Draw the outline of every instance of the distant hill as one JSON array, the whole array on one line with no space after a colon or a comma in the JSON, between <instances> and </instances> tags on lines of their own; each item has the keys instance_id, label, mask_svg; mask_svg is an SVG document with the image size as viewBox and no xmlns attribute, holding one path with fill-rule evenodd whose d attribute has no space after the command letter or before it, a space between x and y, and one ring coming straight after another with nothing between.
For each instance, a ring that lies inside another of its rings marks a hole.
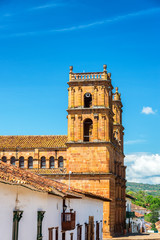
<instances>
[{"instance_id":1,"label":"distant hill","mask_svg":"<svg viewBox=\"0 0 160 240\"><path fill-rule=\"evenodd\" d=\"M136 192L140 191L144 191L150 195L155 196L160 196L160 184L154 184L156 185L150 184L137 183L133 182L127 182L127 189L125 190L130 191Z\"/></svg>"}]
</instances>

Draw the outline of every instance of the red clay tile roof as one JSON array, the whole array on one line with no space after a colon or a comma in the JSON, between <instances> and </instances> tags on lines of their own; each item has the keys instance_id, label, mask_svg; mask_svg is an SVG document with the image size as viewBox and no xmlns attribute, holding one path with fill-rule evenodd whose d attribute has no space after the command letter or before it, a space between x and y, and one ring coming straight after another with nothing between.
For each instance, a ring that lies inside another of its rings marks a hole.
<instances>
[{"instance_id":1,"label":"red clay tile roof","mask_svg":"<svg viewBox=\"0 0 160 240\"><path fill-rule=\"evenodd\" d=\"M133 199L131 200L135 200L137 199L132 196L128 194L126 194L126 198Z\"/></svg>"},{"instance_id":2,"label":"red clay tile roof","mask_svg":"<svg viewBox=\"0 0 160 240\"><path fill-rule=\"evenodd\" d=\"M7 164L0 161L0 182L4 182L13 185L19 185L30 188L32 190L36 190L42 192L46 192L52 194L57 195L61 197L80 198L84 195L91 198L99 199L105 201L110 201L110 199L94 194L72 188L71 187L70 191L68 185L49 179L39 175L23 169L21 169L12 165Z\"/></svg>"},{"instance_id":3,"label":"red clay tile roof","mask_svg":"<svg viewBox=\"0 0 160 240\"><path fill-rule=\"evenodd\" d=\"M155 223L156 227L160 227L160 221L158 221Z\"/></svg>"},{"instance_id":4,"label":"red clay tile roof","mask_svg":"<svg viewBox=\"0 0 160 240\"><path fill-rule=\"evenodd\" d=\"M135 212L135 215L138 219L140 217L144 217L144 215L139 213L140 212Z\"/></svg>"},{"instance_id":5,"label":"red clay tile roof","mask_svg":"<svg viewBox=\"0 0 160 240\"><path fill-rule=\"evenodd\" d=\"M131 202L131 207L132 211L141 210L148 212L149 212L151 211L141 206L136 205L132 203Z\"/></svg>"},{"instance_id":6,"label":"red clay tile roof","mask_svg":"<svg viewBox=\"0 0 160 240\"><path fill-rule=\"evenodd\" d=\"M67 142L68 138L66 135L56 135L58 136L51 135L47 136L47 135L45 136L0 136L0 149L8 149L21 148L19 149L30 148L66 148L66 144L65 143Z\"/></svg>"}]
</instances>

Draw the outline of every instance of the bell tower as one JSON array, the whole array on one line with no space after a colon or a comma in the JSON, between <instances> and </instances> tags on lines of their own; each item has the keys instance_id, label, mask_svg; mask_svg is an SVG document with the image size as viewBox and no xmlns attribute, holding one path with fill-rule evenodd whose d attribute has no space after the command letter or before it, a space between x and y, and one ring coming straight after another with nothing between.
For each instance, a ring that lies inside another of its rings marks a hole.
<instances>
[{"instance_id":1,"label":"bell tower","mask_svg":"<svg viewBox=\"0 0 160 240\"><path fill-rule=\"evenodd\" d=\"M68 96L68 139L67 144L66 173L64 182L69 181L69 172L71 172L70 181L71 186L103 196L113 200L109 203L104 203L103 218L103 237L106 238L112 236L116 233L122 233L125 225L125 172L123 146L122 106L121 98L117 88L115 94L112 93L113 87L111 81L111 73L107 73L107 66L103 64L103 72L74 73L72 65L71 68L70 66Z\"/></svg>"},{"instance_id":2,"label":"bell tower","mask_svg":"<svg viewBox=\"0 0 160 240\"><path fill-rule=\"evenodd\" d=\"M112 93L111 74L106 71L107 66L105 64L103 67L103 72L81 73L73 73L73 66L70 67L69 80L69 89L68 119L68 143L93 142L99 142L112 141L113 122L112 101Z\"/></svg>"}]
</instances>

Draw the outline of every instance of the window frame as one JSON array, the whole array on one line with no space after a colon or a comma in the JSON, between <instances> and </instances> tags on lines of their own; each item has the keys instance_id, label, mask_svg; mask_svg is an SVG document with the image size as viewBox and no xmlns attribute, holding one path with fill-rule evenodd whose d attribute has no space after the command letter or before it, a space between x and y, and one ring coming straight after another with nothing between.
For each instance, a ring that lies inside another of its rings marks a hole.
<instances>
[{"instance_id":1,"label":"window frame","mask_svg":"<svg viewBox=\"0 0 160 240\"><path fill-rule=\"evenodd\" d=\"M24 168L24 157L22 155L19 159L19 166L20 168Z\"/></svg>"},{"instance_id":2,"label":"window frame","mask_svg":"<svg viewBox=\"0 0 160 240\"><path fill-rule=\"evenodd\" d=\"M12 240L18 240L18 236L19 224L20 219L21 220L23 213L23 211L18 210L14 210L16 211L13 211L13 220L12 235Z\"/></svg>"},{"instance_id":3,"label":"window frame","mask_svg":"<svg viewBox=\"0 0 160 240\"><path fill-rule=\"evenodd\" d=\"M43 239L42 230L42 224L45 212L46 211L37 211L37 240L42 240Z\"/></svg>"},{"instance_id":4,"label":"window frame","mask_svg":"<svg viewBox=\"0 0 160 240\"><path fill-rule=\"evenodd\" d=\"M49 159L49 165L50 169L56 168L55 167L55 159L52 155Z\"/></svg>"},{"instance_id":5,"label":"window frame","mask_svg":"<svg viewBox=\"0 0 160 240\"><path fill-rule=\"evenodd\" d=\"M41 157L41 162L40 162L41 164L41 168L44 168L42 169L46 168L46 157L44 156Z\"/></svg>"},{"instance_id":6,"label":"window frame","mask_svg":"<svg viewBox=\"0 0 160 240\"><path fill-rule=\"evenodd\" d=\"M16 160L15 156L12 156L10 159L10 161L11 165L15 166Z\"/></svg>"},{"instance_id":7,"label":"window frame","mask_svg":"<svg viewBox=\"0 0 160 240\"><path fill-rule=\"evenodd\" d=\"M33 167L33 158L34 157L30 156L28 158L28 169L32 169ZM29 164L32 163L31 165Z\"/></svg>"},{"instance_id":8,"label":"window frame","mask_svg":"<svg viewBox=\"0 0 160 240\"><path fill-rule=\"evenodd\" d=\"M58 168L63 168L64 166L64 160L63 156L60 156L58 159ZM62 163L62 167L61 165Z\"/></svg>"},{"instance_id":9,"label":"window frame","mask_svg":"<svg viewBox=\"0 0 160 240\"><path fill-rule=\"evenodd\" d=\"M3 161L1 162L7 163L7 157L6 156L2 156L1 160Z\"/></svg>"}]
</instances>

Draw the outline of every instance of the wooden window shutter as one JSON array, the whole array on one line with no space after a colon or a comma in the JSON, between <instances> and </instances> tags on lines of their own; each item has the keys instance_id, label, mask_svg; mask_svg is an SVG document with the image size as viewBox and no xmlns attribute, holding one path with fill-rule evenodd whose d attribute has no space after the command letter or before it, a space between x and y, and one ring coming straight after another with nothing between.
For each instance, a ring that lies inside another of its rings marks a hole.
<instances>
[{"instance_id":1,"label":"wooden window shutter","mask_svg":"<svg viewBox=\"0 0 160 240\"><path fill-rule=\"evenodd\" d=\"M85 240L89 240L89 224L85 224Z\"/></svg>"},{"instance_id":2,"label":"wooden window shutter","mask_svg":"<svg viewBox=\"0 0 160 240\"><path fill-rule=\"evenodd\" d=\"M89 240L94 240L94 216L89 216Z\"/></svg>"},{"instance_id":3,"label":"wooden window shutter","mask_svg":"<svg viewBox=\"0 0 160 240\"><path fill-rule=\"evenodd\" d=\"M101 239L99 237L99 224L100 223L96 222L96 240L97 240Z\"/></svg>"}]
</instances>

